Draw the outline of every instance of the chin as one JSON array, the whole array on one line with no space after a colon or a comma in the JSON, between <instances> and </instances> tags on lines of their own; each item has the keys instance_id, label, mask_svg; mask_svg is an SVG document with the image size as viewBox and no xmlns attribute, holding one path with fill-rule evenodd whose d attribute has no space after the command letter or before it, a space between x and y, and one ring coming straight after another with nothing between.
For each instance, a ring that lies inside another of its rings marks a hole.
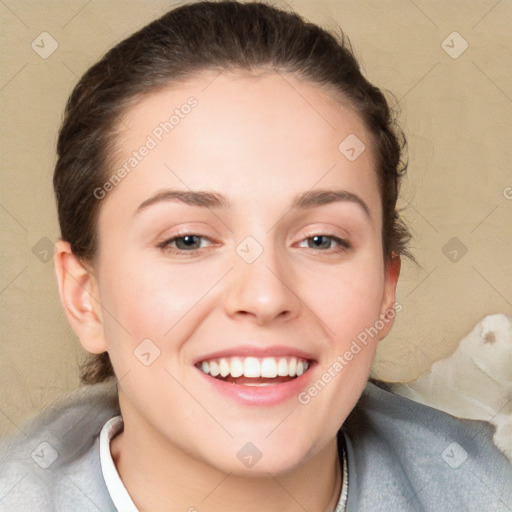
<instances>
[{"instance_id":1,"label":"chin","mask_svg":"<svg viewBox=\"0 0 512 512\"><path fill-rule=\"evenodd\" d=\"M311 445L307 445L303 442L290 444L290 435L287 436L288 442L284 441L282 436L270 441L262 435L262 441L255 440L251 443L245 435L243 441L231 440L227 443L217 445L219 450L217 453L203 453L204 461L209 465L224 473L229 473L233 476L241 477L268 478L269 474L275 477L285 475L303 464L315 454Z\"/></svg>"}]
</instances>

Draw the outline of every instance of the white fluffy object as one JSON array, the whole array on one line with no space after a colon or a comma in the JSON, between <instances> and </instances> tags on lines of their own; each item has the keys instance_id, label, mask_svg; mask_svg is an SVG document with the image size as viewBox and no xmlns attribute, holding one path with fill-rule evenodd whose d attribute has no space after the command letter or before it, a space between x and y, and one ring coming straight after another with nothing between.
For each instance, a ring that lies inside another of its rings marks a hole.
<instances>
[{"instance_id":1,"label":"white fluffy object","mask_svg":"<svg viewBox=\"0 0 512 512\"><path fill-rule=\"evenodd\" d=\"M478 323L468 335L462 339L455 351L449 356L433 364L431 369L416 379L406 383L389 383L391 389L398 394L461 418L488 421L496 427L494 438L495 444L507 457L512 463L512 329L511 320L503 314L489 315Z\"/></svg>"}]
</instances>

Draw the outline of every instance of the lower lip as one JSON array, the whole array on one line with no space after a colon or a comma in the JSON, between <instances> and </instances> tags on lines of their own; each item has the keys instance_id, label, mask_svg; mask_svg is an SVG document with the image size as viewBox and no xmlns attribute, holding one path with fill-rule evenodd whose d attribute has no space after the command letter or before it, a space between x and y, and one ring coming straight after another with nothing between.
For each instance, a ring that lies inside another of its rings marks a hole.
<instances>
[{"instance_id":1,"label":"lower lip","mask_svg":"<svg viewBox=\"0 0 512 512\"><path fill-rule=\"evenodd\" d=\"M199 369L196 369L208 385L209 385L216 391L243 405L251 405L270 406L280 404L298 396L301 391L308 386L311 379L312 371L317 364L312 363L308 370L300 376L287 382L278 384L272 384L261 386L249 386L226 382L219 380L206 374Z\"/></svg>"}]
</instances>

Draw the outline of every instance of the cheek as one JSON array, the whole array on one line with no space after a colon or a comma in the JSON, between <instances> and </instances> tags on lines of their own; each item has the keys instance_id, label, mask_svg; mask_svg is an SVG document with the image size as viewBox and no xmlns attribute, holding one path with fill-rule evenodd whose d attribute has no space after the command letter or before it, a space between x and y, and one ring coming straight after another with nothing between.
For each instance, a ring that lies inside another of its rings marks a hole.
<instances>
[{"instance_id":1,"label":"cheek","mask_svg":"<svg viewBox=\"0 0 512 512\"><path fill-rule=\"evenodd\" d=\"M216 272L211 272L210 268L198 268L194 266L168 265L164 262L143 264L140 257L136 258L137 263L130 264L130 258L126 257L104 281L104 286L101 292L101 299L104 306L104 326L107 343L111 350L126 350L127 345L133 349L145 339L150 339L163 349L168 346L171 340L179 333L181 338L186 338L195 323L190 320L194 317L199 304L203 306L206 302L204 298L218 279Z\"/></svg>"},{"instance_id":2,"label":"cheek","mask_svg":"<svg viewBox=\"0 0 512 512\"><path fill-rule=\"evenodd\" d=\"M312 290L309 294L309 299L315 306L315 310L325 323L333 337L341 343L358 335L361 331L375 323L379 316L384 290L384 277L379 265L375 263L371 264L362 262L355 265L343 265L337 268L326 269L324 276L312 275L307 288Z\"/></svg>"},{"instance_id":3,"label":"cheek","mask_svg":"<svg viewBox=\"0 0 512 512\"><path fill-rule=\"evenodd\" d=\"M373 328L379 318L384 288L384 275L377 257L352 262L327 269L321 280L319 274L312 276L308 287L316 292L309 295L310 304L315 304L314 311L322 321L326 337L324 341L325 355L320 364L319 378L299 399L301 404L311 404L318 416L326 421L333 431L343 422L355 404L365 385L374 359L378 340L378 333Z\"/></svg>"}]
</instances>

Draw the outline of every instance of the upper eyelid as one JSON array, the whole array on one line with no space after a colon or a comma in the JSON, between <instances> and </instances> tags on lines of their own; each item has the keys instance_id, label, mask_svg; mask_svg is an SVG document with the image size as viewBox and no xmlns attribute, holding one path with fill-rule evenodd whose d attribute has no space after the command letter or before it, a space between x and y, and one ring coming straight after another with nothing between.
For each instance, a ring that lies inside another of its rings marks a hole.
<instances>
[{"instance_id":1,"label":"upper eyelid","mask_svg":"<svg viewBox=\"0 0 512 512\"><path fill-rule=\"evenodd\" d=\"M168 237L166 237L157 245L166 245L176 241L176 240L184 238L188 236L195 236L201 239L203 239L213 243L216 241L212 239L212 237L205 235L201 235L196 233L190 232L186 232L188 233L179 234Z\"/></svg>"},{"instance_id":2,"label":"upper eyelid","mask_svg":"<svg viewBox=\"0 0 512 512\"><path fill-rule=\"evenodd\" d=\"M332 225L319 222L304 227L296 231L293 237L286 237L288 240L287 244L295 245L309 238L317 236L324 236L341 241L340 245L344 245L351 246L351 234L337 225ZM155 244L159 246L167 244L170 245L171 242L187 236L196 236L202 239L206 239L212 245L218 245L223 243L221 239L225 238L218 232L206 234L207 231L211 231L208 227L188 226L179 227L177 232L168 235L164 237L159 237L161 241ZM314 227L314 224L318 225Z\"/></svg>"},{"instance_id":3,"label":"upper eyelid","mask_svg":"<svg viewBox=\"0 0 512 512\"><path fill-rule=\"evenodd\" d=\"M315 234L311 235L301 238L301 240L297 243L301 243L317 236L323 236L331 239L337 243L341 246L347 248L351 247L351 245L348 239L335 235L324 233Z\"/></svg>"},{"instance_id":4,"label":"upper eyelid","mask_svg":"<svg viewBox=\"0 0 512 512\"><path fill-rule=\"evenodd\" d=\"M196 236L200 238L207 239L211 241L215 241L215 237L209 236L211 235L202 234L198 231L190 230L184 230L184 231L174 234L171 236L167 236L162 239L162 243L173 241L177 239L186 237L187 236ZM304 233L301 237L299 241L301 241L317 236L323 236L343 241L347 241L348 236L335 234L328 230L321 230L313 230L309 233Z\"/></svg>"},{"instance_id":5,"label":"upper eyelid","mask_svg":"<svg viewBox=\"0 0 512 512\"><path fill-rule=\"evenodd\" d=\"M188 236L195 236L206 239L210 240L214 240L220 236L213 234L205 234L206 231L211 231L211 229L200 228L194 227L178 227L176 232L169 232L172 230L166 230L156 238L161 241L158 243L164 243Z\"/></svg>"},{"instance_id":6,"label":"upper eyelid","mask_svg":"<svg viewBox=\"0 0 512 512\"><path fill-rule=\"evenodd\" d=\"M325 236L331 238L337 239L348 242L350 238L350 234L344 230L334 227L330 228L322 227L317 228L306 228L301 231L300 241L313 237L318 236Z\"/></svg>"}]
</instances>

